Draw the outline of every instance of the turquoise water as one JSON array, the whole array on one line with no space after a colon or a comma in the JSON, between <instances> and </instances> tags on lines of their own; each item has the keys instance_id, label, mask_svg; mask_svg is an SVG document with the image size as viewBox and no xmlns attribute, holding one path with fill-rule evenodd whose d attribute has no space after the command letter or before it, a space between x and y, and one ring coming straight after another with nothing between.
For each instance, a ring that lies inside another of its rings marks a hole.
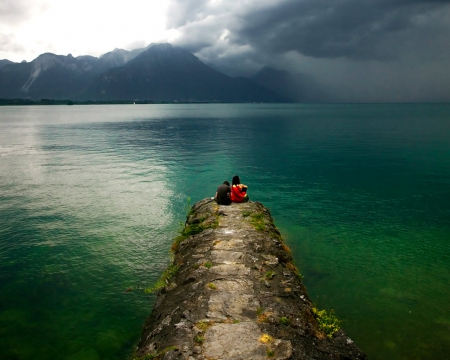
<instances>
[{"instance_id":1,"label":"turquoise water","mask_svg":"<svg viewBox=\"0 0 450 360\"><path fill-rule=\"evenodd\" d=\"M294 254L310 296L322 308L334 308L348 334L373 359L448 359L450 343L450 105L267 105L263 104L223 105L160 105L1 107L0 117L0 359L126 359L132 352L155 297L140 290L125 292L128 287L150 287L170 261L169 247L189 204L213 195L218 184L238 173L249 188L250 197L268 206Z\"/></svg>"}]
</instances>

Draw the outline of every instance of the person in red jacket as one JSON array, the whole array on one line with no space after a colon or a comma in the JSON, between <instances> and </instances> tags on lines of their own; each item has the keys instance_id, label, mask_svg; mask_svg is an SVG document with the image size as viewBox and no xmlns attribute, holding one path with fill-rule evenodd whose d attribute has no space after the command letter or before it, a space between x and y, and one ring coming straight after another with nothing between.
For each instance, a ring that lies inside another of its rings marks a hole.
<instances>
[{"instance_id":1,"label":"person in red jacket","mask_svg":"<svg viewBox=\"0 0 450 360\"><path fill-rule=\"evenodd\" d=\"M240 179L238 175L235 175L232 180L231 193L231 201L237 203L248 202L249 198L247 192L248 187L245 185L240 183Z\"/></svg>"}]
</instances>

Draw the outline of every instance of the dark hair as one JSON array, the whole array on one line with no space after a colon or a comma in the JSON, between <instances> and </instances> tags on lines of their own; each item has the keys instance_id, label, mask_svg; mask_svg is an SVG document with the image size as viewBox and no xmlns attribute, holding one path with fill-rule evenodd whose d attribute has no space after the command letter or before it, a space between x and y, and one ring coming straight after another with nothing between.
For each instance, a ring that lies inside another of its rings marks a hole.
<instances>
[{"instance_id":1,"label":"dark hair","mask_svg":"<svg viewBox=\"0 0 450 360\"><path fill-rule=\"evenodd\" d=\"M226 180L222 183L229 186L230 186L230 185L229 181Z\"/></svg>"},{"instance_id":2,"label":"dark hair","mask_svg":"<svg viewBox=\"0 0 450 360\"><path fill-rule=\"evenodd\" d=\"M240 184L240 179L238 175L235 175L232 179L232 185L236 185Z\"/></svg>"}]
</instances>

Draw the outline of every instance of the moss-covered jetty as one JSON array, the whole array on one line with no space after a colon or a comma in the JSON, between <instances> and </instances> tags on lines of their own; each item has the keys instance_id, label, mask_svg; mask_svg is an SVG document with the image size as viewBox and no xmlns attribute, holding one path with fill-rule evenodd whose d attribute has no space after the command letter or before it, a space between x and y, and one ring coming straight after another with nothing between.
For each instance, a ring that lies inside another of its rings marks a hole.
<instances>
[{"instance_id":1,"label":"moss-covered jetty","mask_svg":"<svg viewBox=\"0 0 450 360\"><path fill-rule=\"evenodd\" d=\"M301 280L301 276L292 262L292 256L275 225L269 211L261 204L257 202L219 206L212 200L204 199L195 204L188 215L184 230L173 242L174 261L163 276L154 308L144 327L135 355L135 359L214 359L253 360L262 359L363 359L367 358L339 326L339 322L332 314L315 309Z\"/></svg>"}]
</instances>

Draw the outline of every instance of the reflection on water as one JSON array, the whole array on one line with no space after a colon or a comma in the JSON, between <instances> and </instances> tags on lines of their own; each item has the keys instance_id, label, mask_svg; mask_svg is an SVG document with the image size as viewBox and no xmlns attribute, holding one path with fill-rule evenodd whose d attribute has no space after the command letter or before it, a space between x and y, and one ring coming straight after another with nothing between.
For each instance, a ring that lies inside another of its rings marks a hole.
<instances>
[{"instance_id":1,"label":"reflection on water","mask_svg":"<svg viewBox=\"0 0 450 360\"><path fill-rule=\"evenodd\" d=\"M0 359L65 358L75 359L124 358L131 353L154 299L142 291L124 292L129 287L152 286L170 259L169 249L190 198L192 202L213 195L218 184L238 173L248 186L251 198L267 205L292 249L311 297L321 307L335 309L349 335L374 359L444 359L450 348L449 288L450 252L447 244L450 192L450 105L277 105L243 104L239 105L174 105L11 107L0 108L0 302Z\"/></svg>"}]
</instances>

